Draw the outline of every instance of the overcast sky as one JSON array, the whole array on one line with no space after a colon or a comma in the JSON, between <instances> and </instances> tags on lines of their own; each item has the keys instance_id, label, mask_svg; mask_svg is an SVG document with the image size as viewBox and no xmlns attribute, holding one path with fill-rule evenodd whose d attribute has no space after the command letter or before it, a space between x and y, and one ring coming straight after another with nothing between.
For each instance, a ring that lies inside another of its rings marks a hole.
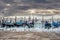
<instances>
[{"instance_id":1,"label":"overcast sky","mask_svg":"<svg viewBox=\"0 0 60 40\"><path fill-rule=\"evenodd\" d=\"M1 15L5 16L3 15L9 16L16 15L17 11L18 12L17 10L19 10L20 13L17 14L18 15L26 12L27 10L32 9L59 9L60 7L60 0L0 0L0 15Z\"/></svg>"}]
</instances>

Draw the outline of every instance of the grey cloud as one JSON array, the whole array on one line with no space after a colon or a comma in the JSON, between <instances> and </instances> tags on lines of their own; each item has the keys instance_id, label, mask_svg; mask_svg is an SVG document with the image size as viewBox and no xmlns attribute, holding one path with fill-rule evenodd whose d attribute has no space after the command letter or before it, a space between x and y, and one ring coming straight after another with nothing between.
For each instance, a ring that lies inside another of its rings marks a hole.
<instances>
[{"instance_id":1,"label":"grey cloud","mask_svg":"<svg viewBox=\"0 0 60 40\"><path fill-rule=\"evenodd\" d=\"M20 14L25 12L24 11L30 9L55 9L60 8L60 4L58 4L60 1L60 0L56 1L58 0L14 0L16 1L12 0L0 0L0 10L4 9L6 7L5 5L4 7L5 3L10 3L12 7L10 8L9 8L8 12L4 13L4 12L2 13L7 16L11 15L9 16L16 14L16 11L19 10L22 12L20 12ZM25 10L23 11L21 11L21 10ZM19 5L18 6L18 4L19 4ZM21 4L23 5L20 5ZM1 12L0 11L0 13L1 13Z\"/></svg>"},{"instance_id":2,"label":"grey cloud","mask_svg":"<svg viewBox=\"0 0 60 40\"><path fill-rule=\"evenodd\" d=\"M15 2L19 3L17 2L29 3L33 2L36 3L51 3L56 2L60 2L60 0L0 0L6 3L11 3Z\"/></svg>"},{"instance_id":3,"label":"grey cloud","mask_svg":"<svg viewBox=\"0 0 60 40\"><path fill-rule=\"evenodd\" d=\"M2 6L0 6L0 10L4 9L4 7Z\"/></svg>"},{"instance_id":4,"label":"grey cloud","mask_svg":"<svg viewBox=\"0 0 60 40\"><path fill-rule=\"evenodd\" d=\"M40 3L54 3L52 2L57 3L55 2L59 3L58 2L60 3L60 0L20 0L23 2L29 2Z\"/></svg>"},{"instance_id":5,"label":"grey cloud","mask_svg":"<svg viewBox=\"0 0 60 40\"><path fill-rule=\"evenodd\" d=\"M12 3L14 1L12 0L0 0L6 3Z\"/></svg>"},{"instance_id":6,"label":"grey cloud","mask_svg":"<svg viewBox=\"0 0 60 40\"><path fill-rule=\"evenodd\" d=\"M16 9L19 10L26 10L32 8L29 6L17 6Z\"/></svg>"}]
</instances>

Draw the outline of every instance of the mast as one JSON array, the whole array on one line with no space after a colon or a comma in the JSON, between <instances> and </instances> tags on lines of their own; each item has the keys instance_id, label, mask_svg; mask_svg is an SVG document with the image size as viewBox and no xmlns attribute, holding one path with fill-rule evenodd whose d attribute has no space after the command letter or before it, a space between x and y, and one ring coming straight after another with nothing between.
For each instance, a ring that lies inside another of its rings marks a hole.
<instances>
[{"instance_id":1,"label":"mast","mask_svg":"<svg viewBox=\"0 0 60 40\"><path fill-rule=\"evenodd\" d=\"M15 23L17 21L17 17L15 15Z\"/></svg>"},{"instance_id":2,"label":"mast","mask_svg":"<svg viewBox=\"0 0 60 40\"><path fill-rule=\"evenodd\" d=\"M3 16L2 23L4 23L4 18Z\"/></svg>"},{"instance_id":3,"label":"mast","mask_svg":"<svg viewBox=\"0 0 60 40\"><path fill-rule=\"evenodd\" d=\"M12 23L12 18L10 18L10 23Z\"/></svg>"},{"instance_id":4,"label":"mast","mask_svg":"<svg viewBox=\"0 0 60 40\"><path fill-rule=\"evenodd\" d=\"M42 27L44 27L44 14L42 17Z\"/></svg>"}]
</instances>

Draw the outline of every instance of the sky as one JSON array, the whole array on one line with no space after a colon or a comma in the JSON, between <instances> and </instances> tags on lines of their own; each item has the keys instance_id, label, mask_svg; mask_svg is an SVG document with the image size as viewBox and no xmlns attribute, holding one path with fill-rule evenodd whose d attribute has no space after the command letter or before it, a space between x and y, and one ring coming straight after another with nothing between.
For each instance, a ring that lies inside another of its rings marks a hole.
<instances>
[{"instance_id":1,"label":"sky","mask_svg":"<svg viewBox=\"0 0 60 40\"><path fill-rule=\"evenodd\" d=\"M28 10L39 9L60 9L60 0L0 0L0 15L5 16L10 16L23 14L27 13ZM28 11L28 13L29 13L29 12Z\"/></svg>"}]
</instances>

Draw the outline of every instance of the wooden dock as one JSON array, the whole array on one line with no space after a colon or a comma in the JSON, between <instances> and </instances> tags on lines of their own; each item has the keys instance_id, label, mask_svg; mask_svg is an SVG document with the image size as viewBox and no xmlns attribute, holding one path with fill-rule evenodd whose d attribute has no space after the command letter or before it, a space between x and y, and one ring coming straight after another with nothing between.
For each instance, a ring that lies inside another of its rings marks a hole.
<instances>
[{"instance_id":1,"label":"wooden dock","mask_svg":"<svg viewBox=\"0 0 60 40\"><path fill-rule=\"evenodd\" d=\"M56 33L58 32L0 32L0 40L60 40L60 32Z\"/></svg>"}]
</instances>

